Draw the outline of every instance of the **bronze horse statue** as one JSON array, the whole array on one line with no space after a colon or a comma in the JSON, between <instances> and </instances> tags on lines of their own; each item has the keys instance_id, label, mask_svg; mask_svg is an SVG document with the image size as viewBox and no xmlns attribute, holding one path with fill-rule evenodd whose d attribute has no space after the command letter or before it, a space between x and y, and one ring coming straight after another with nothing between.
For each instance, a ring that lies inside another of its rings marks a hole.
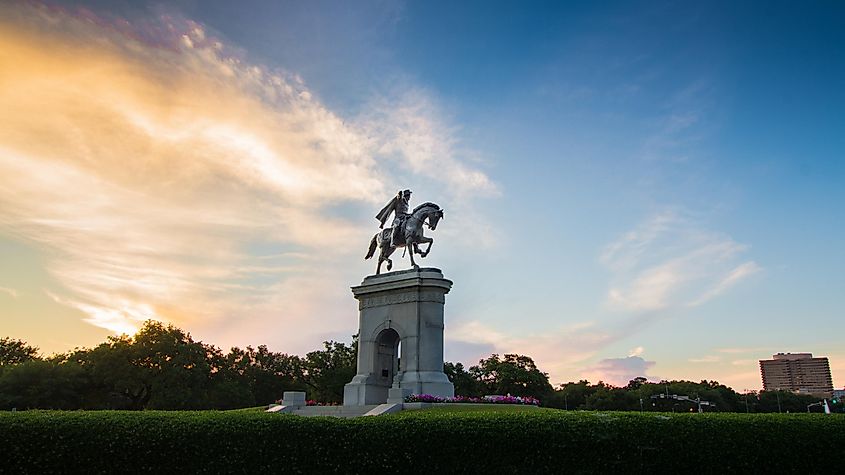
<instances>
[{"instance_id":1,"label":"bronze horse statue","mask_svg":"<svg viewBox=\"0 0 845 475\"><path fill-rule=\"evenodd\" d=\"M437 204L426 202L416 207L402 225L402 231L400 235L404 237L404 241L393 247L391 236L394 228L386 228L375 234L370 243L369 249L365 259L373 257L377 245L380 249L376 274L380 274L381 263L387 260L387 271L392 270L392 260L388 257L399 247L405 247L409 252L411 264L415 269L419 269L414 260L414 253L420 254L421 258L427 257L434 239L423 235L423 225L428 226L433 232L436 228L438 223L443 217L443 210ZM419 245L425 243L429 244L425 251L419 250Z\"/></svg>"}]
</instances>

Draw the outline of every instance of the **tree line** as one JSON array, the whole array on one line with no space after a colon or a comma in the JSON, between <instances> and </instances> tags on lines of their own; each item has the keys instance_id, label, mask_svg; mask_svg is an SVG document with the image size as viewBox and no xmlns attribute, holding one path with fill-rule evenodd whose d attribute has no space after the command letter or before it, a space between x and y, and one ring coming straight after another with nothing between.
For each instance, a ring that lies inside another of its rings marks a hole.
<instances>
[{"instance_id":1,"label":"tree line","mask_svg":"<svg viewBox=\"0 0 845 475\"><path fill-rule=\"evenodd\" d=\"M243 408L270 404L281 398L283 391L306 391L311 398L328 402L341 402L344 384L356 373L356 342L351 345L330 341L322 349L310 352L303 357L269 351L266 346L234 348L225 353L215 346L194 340L186 331L149 319L134 336L109 337L107 341L93 348L85 348L41 358L36 349L19 340L0 338L0 409L18 408L71 409L164 409L171 410Z\"/></svg>"},{"instance_id":2,"label":"tree line","mask_svg":"<svg viewBox=\"0 0 845 475\"><path fill-rule=\"evenodd\" d=\"M704 412L744 412L753 413L792 412L806 412L808 405L819 402L819 397L806 394L797 394L790 391L766 391L739 393L729 387L714 381L705 380L698 382L679 380L650 382L644 377L636 377L620 388L599 380L595 385L586 380L561 384L555 388L550 385L547 374L539 370L530 357L511 354L501 358L496 354L467 369L460 363L446 363L444 370L455 386L456 394L475 396L494 393L537 397L545 407L574 410L682 412L698 411L699 404L690 400L704 401L701 407ZM833 412L845 412L845 404L842 400L834 399L828 402ZM817 412L822 410L820 406L814 406ZM687 398L674 398L683 395Z\"/></svg>"},{"instance_id":3,"label":"tree line","mask_svg":"<svg viewBox=\"0 0 845 475\"><path fill-rule=\"evenodd\" d=\"M354 336L351 344L329 341L323 343L323 348L301 356L269 351L267 346L232 348L226 353L214 346L193 339L190 334L176 327L149 319L135 335L111 337L96 347L79 349L46 357L39 356L37 349L20 340L0 337L0 409L162 409L166 410L229 409L267 405L279 400L284 391L305 391L308 398L324 403L342 403L344 385L356 374L357 342ZM601 382L592 384L585 380L552 386L547 373L541 371L530 356L512 354L494 354L467 368L461 363L445 362L444 371L455 386L456 395L476 397L493 394L536 397L544 406L572 410L688 411L697 409L697 404L665 396L680 395L708 401L705 410L724 412L805 412L807 405L819 400L815 397L783 391L741 394L715 381L662 381L654 384L639 376L621 388ZM837 413L845 410L839 401L831 406Z\"/></svg>"}]
</instances>

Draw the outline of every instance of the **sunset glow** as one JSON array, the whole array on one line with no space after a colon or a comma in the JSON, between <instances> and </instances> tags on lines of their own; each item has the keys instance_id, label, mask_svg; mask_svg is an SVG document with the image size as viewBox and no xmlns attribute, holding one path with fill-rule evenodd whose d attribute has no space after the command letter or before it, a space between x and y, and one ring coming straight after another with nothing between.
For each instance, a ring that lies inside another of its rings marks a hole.
<instances>
[{"instance_id":1,"label":"sunset glow","mask_svg":"<svg viewBox=\"0 0 845 475\"><path fill-rule=\"evenodd\" d=\"M6 2L0 13L0 335L26 340L46 354L97 344L108 335L134 332L147 318L173 323L206 342L224 347L266 344L275 351L303 354L329 339L348 341L357 328L356 303L349 291L375 266L362 258L378 223L372 217L398 189L412 188L414 203L438 201L448 213L433 235L436 250L422 265L439 267L455 284L446 304L446 359L471 364L493 352L529 354L555 384L585 378L623 384L633 377L718 380L739 390L760 388L758 361L780 351L804 351L829 357L837 389L845 377L843 276L845 264L844 63L838 49L844 33L810 12L806 24L832 35L823 53L817 37L770 20L748 33L702 5L698 16L668 8L601 7L496 17L455 7L444 24L420 4L366 4L328 19L323 5L264 5L271 15L212 2L204 9L184 1L171 5L28 2Z\"/></svg>"}]
</instances>

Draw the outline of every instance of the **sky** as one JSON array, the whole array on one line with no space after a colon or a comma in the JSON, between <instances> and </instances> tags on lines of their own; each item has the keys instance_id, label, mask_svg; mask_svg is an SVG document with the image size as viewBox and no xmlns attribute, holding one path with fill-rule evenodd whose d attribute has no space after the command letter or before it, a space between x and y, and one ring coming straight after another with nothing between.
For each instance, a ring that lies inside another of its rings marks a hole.
<instances>
[{"instance_id":1,"label":"sky","mask_svg":"<svg viewBox=\"0 0 845 475\"><path fill-rule=\"evenodd\" d=\"M171 323L220 348L265 344L272 350L304 355L329 339L348 342L357 330L357 305L349 289L375 270L375 262L361 259L379 223L372 217L399 189L413 189L412 205L433 201L445 210L431 253L421 264L439 268L455 283L446 303L445 358L469 365L493 353L529 354L556 384L585 379L623 385L631 378L717 380L740 391L761 389L758 361L778 352L807 352L830 358L835 387L845 384L845 82L845 6L840 2L630 2L170 1L93 0L78 2L2 2L0 15L0 336L23 339L47 354L96 345L109 335L133 332L147 318Z\"/></svg>"}]
</instances>

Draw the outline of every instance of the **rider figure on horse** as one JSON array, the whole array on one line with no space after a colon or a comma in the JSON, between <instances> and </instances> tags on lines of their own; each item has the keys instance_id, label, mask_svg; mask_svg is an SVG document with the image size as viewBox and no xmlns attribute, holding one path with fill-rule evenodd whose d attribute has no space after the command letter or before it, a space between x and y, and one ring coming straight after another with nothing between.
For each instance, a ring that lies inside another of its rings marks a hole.
<instances>
[{"instance_id":1,"label":"rider figure on horse","mask_svg":"<svg viewBox=\"0 0 845 475\"><path fill-rule=\"evenodd\" d=\"M380 229L383 228L385 223L392 212L394 213L394 218L392 224L391 243L393 247L397 247L401 244L404 244L404 240L403 231L405 222L410 215L408 212L411 195L411 190L399 191L395 197L376 215L376 219L380 222Z\"/></svg>"},{"instance_id":2,"label":"rider figure on horse","mask_svg":"<svg viewBox=\"0 0 845 475\"><path fill-rule=\"evenodd\" d=\"M412 268L419 269L414 259L414 254L418 254L422 259L428 255L435 239L425 236L423 231L426 226L433 231L437 228L438 222L444 217L444 211L436 203L426 202L414 208L413 213L409 213L410 190L399 191L391 200L376 216L381 228L371 239L365 260L374 256L377 248L381 250L375 274L380 274L381 264L386 261L388 272L392 267L391 254L399 247L406 247ZM384 229L390 214L394 215L391 228ZM422 244L428 245L424 251L419 248Z\"/></svg>"}]
</instances>

